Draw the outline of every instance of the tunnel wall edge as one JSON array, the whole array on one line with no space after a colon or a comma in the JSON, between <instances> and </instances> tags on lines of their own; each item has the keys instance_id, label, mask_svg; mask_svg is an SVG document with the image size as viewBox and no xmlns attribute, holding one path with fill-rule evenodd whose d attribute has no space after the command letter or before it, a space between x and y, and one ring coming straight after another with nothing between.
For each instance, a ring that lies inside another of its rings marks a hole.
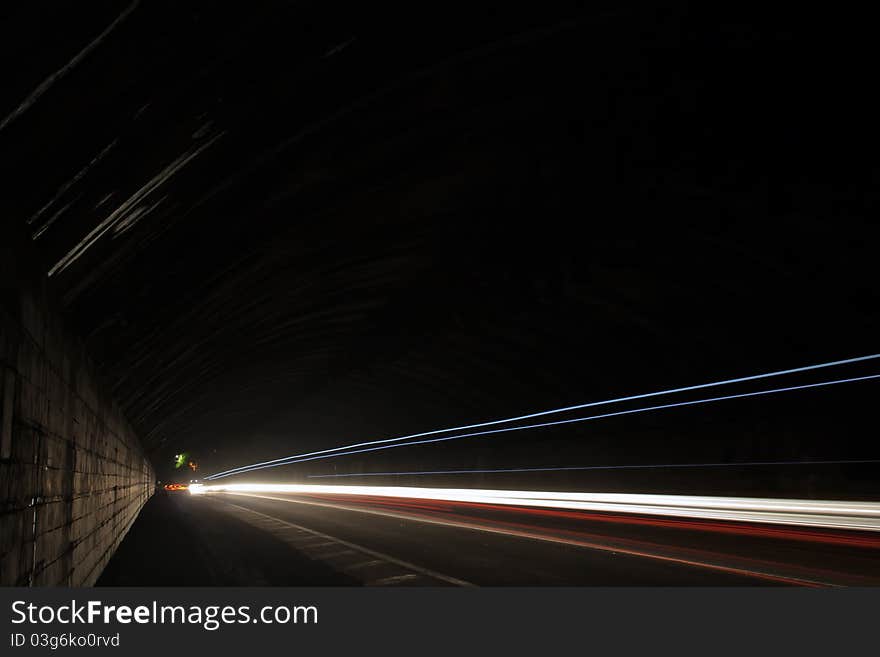
<instances>
[{"instance_id":1,"label":"tunnel wall edge","mask_svg":"<svg viewBox=\"0 0 880 657\"><path fill-rule=\"evenodd\" d=\"M143 506L155 490L155 475L137 436L122 411L103 384L81 341L65 330L60 312L54 307L47 290L45 270L31 254L27 239L9 228L0 230L0 465L0 586L90 586L96 581Z\"/></svg>"}]
</instances>

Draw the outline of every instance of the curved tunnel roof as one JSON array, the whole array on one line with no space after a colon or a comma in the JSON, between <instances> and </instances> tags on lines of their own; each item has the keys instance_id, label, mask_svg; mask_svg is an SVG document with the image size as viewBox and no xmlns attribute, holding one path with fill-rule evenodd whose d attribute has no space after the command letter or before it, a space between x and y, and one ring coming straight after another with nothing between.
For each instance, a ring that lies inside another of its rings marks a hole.
<instances>
[{"instance_id":1,"label":"curved tunnel roof","mask_svg":"<svg viewBox=\"0 0 880 657\"><path fill-rule=\"evenodd\" d=\"M136 3L59 7L33 3L4 11L3 60L17 59L0 105L5 214L25 224L43 258L51 287L157 463L187 448L210 470L307 449L623 394L872 352L878 328L875 203L869 159L851 144L868 141L876 115L857 55L816 51L812 16L724 16L688 9L653 10L632 4L611 10L559 6L538 16L504 7L484 11L344 9L325 2L309 6ZM585 436L588 454L609 458L651 449L656 432L615 452L620 435Z\"/></svg>"}]
</instances>

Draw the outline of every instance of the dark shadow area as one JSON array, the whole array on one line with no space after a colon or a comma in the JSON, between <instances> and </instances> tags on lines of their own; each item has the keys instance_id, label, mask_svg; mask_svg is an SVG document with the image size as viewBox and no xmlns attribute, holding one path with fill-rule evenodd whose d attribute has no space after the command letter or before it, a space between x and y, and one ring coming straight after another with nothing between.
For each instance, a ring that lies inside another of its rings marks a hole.
<instances>
[{"instance_id":1,"label":"dark shadow area","mask_svg":"<svg viewBox=\"0 0 880 657\"><path fill-rule=\"evenodd\" d=\"M228 5L206 0L67 3L36 0L0 9L0 59L13 62L0 91L0 217L15 227L15 249L27 265L76 342L42 338L47 321L26 303L4 322L22 278L0 259L0 408L16 408L16 428L0 422L0 496L1 564L14 582L64 581L66 571L98 573L154 482L195 482L249 464L306 455L308 459L238 477L237 482L397 485L880 501L880 465L875 412L880 384L880 289L877 276L880 192L874 22L849 14L829 26L829 11L686 2L563 2L518 9L510 3L286 3L270 0ZM103 585L344 584L349 582L235 518L164 492L149 502L99 582ZM374 520L376 544L390 553L411 539L388 519ZM518 431L438 437L446 427L494 426L513 415ZM456 557L437 528L418 528L427 545ZM416 434L432 441L390 444L389 438ZM71 519L88 518L81 533Z\"/></svg>"},{"instance_id":2,"label":"dark shadow area","mask_svg":"<svg viewBox=\"0 0 880 657\"><path fill-rule=\"evenodd\" d=\"M97 582L95 586L250 586L273 585L280 586L357 585L357 582L297 553L271 535L228 516L200 506L198 515L181 499L186 493L172 494L160 491L150 499Z\"/></svg>"},{"instance_id":3,"label":"dark shadow area","mask_svg":"<svg viewBox=\"0 0 880 657\"><path fill-rule=\"evenodd\" d=\"M0 202L0 212L21 222L42 257L50 286L155 463L158 478L171 481L173 456L185 450L200 464L199 477L233 466L323 448L573 404L874 353L880 328L876 280L876 107L867 38L854 19L830 34L825 12L709 7L699 3L563 3L522 12L504 3L399 8L259 2L242 7L141 2L90 55L2 128L3 179L21 181ZM404 470L877 458L863 439L878 386L875 379L839 387L612 419L598 423L306 463L266 474L277 481L317 474ZM116 13L98 5L45 17L22 7L13 12L7 47L35 64L17 72L0 100L0 114L9 116L49 72L71 59L72 42L87 43ZM846 469L800 470L755 470L733 486L746 495L770 491L792 496L848 494ZM719 477L710 470L603 478L567 476L566 485L640 491L712 491ZM876 469L860 468L858 495L876 494ZM876 374L870 364L831 372L825 378ZM31 25L39 24L46 40L31 42ZM538 476L519 485L543 486Z\"/></svg>"}]
</instances>

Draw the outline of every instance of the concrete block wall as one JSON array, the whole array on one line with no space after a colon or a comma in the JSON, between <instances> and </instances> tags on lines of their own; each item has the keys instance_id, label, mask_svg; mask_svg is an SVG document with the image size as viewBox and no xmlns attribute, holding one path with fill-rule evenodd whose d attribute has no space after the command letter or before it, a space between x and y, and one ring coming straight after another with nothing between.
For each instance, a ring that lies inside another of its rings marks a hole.
<instances>
[{"instance_id":1,"label":"concrete block wall","mask_svg":"<svg viewBox=\"0 0 880 657\"><path fill-rule=\"evenodd\" d=\"M146 501L154 492L155 475L136 435L113 398L103 390L94 367L79 340L65 331L59 312L54 310L47 296L44 275L30 263L24 265L20 250L12 250L9 238L0 248L0 373L0 586L89 586L95 582Z\"/></svg>"}]
</instances>

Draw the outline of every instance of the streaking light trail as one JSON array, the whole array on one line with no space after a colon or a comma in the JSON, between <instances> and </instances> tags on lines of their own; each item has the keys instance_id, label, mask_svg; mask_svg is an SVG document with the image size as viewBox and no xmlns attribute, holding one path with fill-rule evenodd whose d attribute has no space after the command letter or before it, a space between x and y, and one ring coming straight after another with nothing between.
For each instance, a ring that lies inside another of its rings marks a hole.
<instances>
[{"instance_id":1,"label":"streaking light trail","mask_svg":"<svg viewBox=\"0 0 880 657\"><path fill-rule=\"evenodd\" d=\"M355 443L334 448L310 452L257 463L216 473L204 478L211 479L269 466L273 464L285 464L292 459L297 459L361 447L405 441L410 439L507 423L587 408L690 391L758 380L874 360L880 358L880 354L873 354L864 356L827 362L795 368L780 370L743 377L734 378L690 386L669 389L558 408L507 418L412 434L391 438Z\"/></svg>"},{"instance_id":2,"label":"streaking light trail","mask_svg":"<svg viewBox=\"0 0 880 657\"><path fill-rule=\"evenodd\" d=\"M279 494L364 496L478 503L497 505L583 510L617 513L735 521L880 532L880 502L846 501L672 495L563 492L375 486L344 486L301 484L234 484L190 485L190 493L195 495L218 492L245 494L275 493Z\"/></svg>"},{"instance_id":3,"label":"streaking light trail","mask_svg":"<svg viewBox=\"0 0 880 657\"><path fill-rule=\"evenodd\" d=\"M715 402L754 397L861 381L880 379L880 374L876 374L758 391L651 406L576 418L467 433L395 444L377 444L401 439L389 439L357 445L376 445L359 449L349 449L345 447L302 454L230 470L208 476L205 480L211 480L262 469L322 459L410 446L436 443L473 437L577 423L607 418L681 407L686 407ZM414 435L426 435L443 432L437 431ZM481 426L500 423L498 422L473 426Z\"/></svg>"},{"instance_id":4,"label":"streaking light trail","mask_svg":"<svg viewBox=\"0 0 880 657\"><path fill-rule=\"evenodd\" d=\"M849 460L771 461L739 462L713 463L658 464L614 465L582 466L544 467L501 468L495 469L468 469L424 471L371 472L361 473L342 473L307 475L308 479L381 476L435 475L456 474L476 474L575 471L647 469L690 468L744 467L755 466L833 465L850 464L880 464L880 459L851 459Z\"/></svg>"}]
</instances>

